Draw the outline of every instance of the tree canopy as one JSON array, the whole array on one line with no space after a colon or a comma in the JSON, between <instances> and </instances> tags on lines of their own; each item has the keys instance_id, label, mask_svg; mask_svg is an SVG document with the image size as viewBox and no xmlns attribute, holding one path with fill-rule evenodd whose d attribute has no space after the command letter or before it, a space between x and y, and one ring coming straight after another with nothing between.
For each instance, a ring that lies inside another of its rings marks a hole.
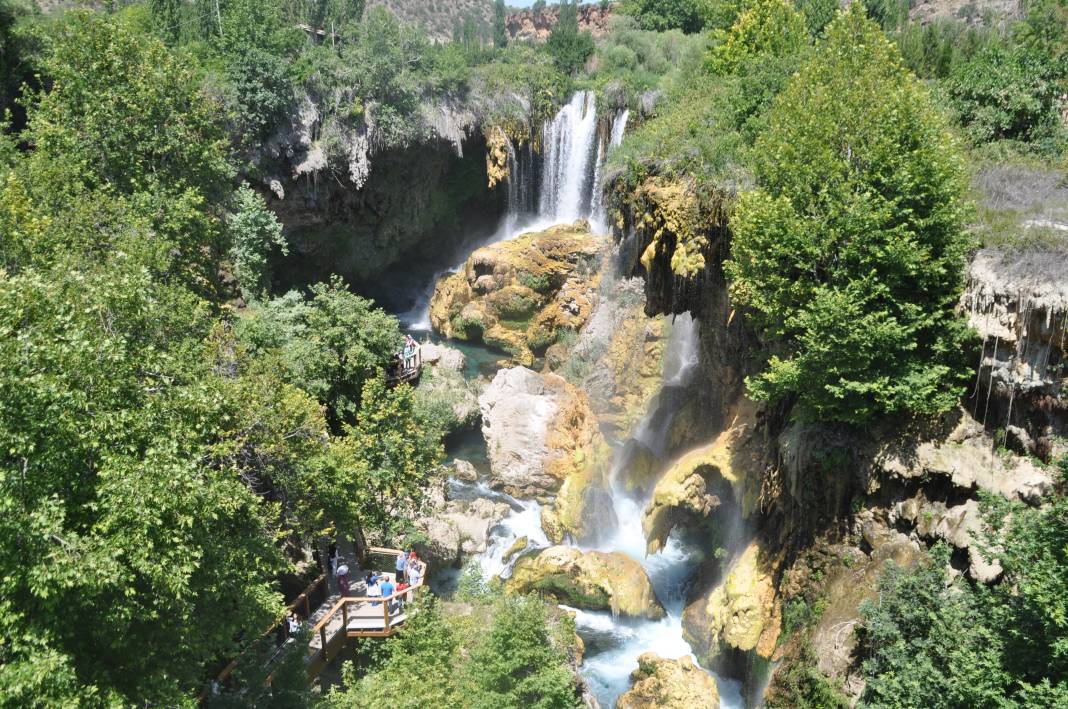
<instances>
[{"instance_id":1,"label":"tree canopy","mask_svg":"<svg viewBox=\"0 0 1068 709\"><path fill-rule=\"evenodd\" d=\"M960 360L966 328L953 311L962 287L961 272L969 242L963 231L964 174L960 156L944 121L921 86L904 68L897 50L857 4L830 24L824 41L773 102L767 124L751 152L759 188L741 195L731 220L733 236L730 259L725 265L734 301L751 309L755 321L776 352L763 373L749 381L750 392L759 399L797 398L803 416L860 423L877 414L934 413L951 407L959 391Z\"/></svg>"}]
</instances>

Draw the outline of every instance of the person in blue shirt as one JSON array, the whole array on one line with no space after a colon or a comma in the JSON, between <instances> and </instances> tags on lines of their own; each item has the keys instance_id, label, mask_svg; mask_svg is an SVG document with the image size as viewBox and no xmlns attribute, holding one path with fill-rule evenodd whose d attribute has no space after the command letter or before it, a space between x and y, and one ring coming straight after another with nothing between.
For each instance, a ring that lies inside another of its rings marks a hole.
<instances>
[{"instance_id":1,"label":"person in blue shirt","mask_svg":"<svg viewBox=\"0 0 1068 709\"><path fill-rule=\"evenodd\" d=\"M406 552L401 551L398 555L395 562L396 578L396 582L399 583L405 580L406 576L408 556Z\"/></svg>"},{"instance_id":2,"label":"person in blue shirt","mask_svg":"<svg viewBox=\"0 0 1068 709\"><path fill-rule=\"evenodd\" d=\"M395 593L395 585L391 582L387 576L383 576L379 584L382 596L386 601L392 611L395 605L395 600L389 600L389 597Z\"/></svg>"}]
</instances>

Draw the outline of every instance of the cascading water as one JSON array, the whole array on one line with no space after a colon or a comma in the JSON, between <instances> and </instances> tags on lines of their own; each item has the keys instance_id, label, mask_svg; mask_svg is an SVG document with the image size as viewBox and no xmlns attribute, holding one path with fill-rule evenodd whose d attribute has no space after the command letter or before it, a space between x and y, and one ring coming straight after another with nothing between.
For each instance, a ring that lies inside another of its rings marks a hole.
<instances>
[{"instance_id":1,"label":"cascading water","mask_svg":"<svg viewBox=\"0 0 1068 709\"><path fill-rule=\"evenodd\" d=\"M592 175L596 160L597 112L592 92L581 91L576 93L551 122L547 121L543 129L544 161L539 209L540 215L557 223L571 222L589 215L590 201L594 188Z\"/></svg>"},{"instance_id":2,"label":"cascading water","mask_svg":"<svg viewBox=\"0 0 1068 709\"><path fill-rule=\"evenodd\" d=\"M598 543L581 549L621 552L640 562L667 612L667 617L658 621L617 618L610 613L569 609L575 612L576 628L586 643L587 655L580 670L603 707L611 707L619 695L628 689L630 673L637 667L637 659L643 652L654 652L666 659L692 655L692 649L683 637L682 622L686 585L698 563L695 552L671 536L661 553L646 556L646 541L641 521L649 494L634 496L626 492L620 478L632 461L631 446L624 442L616 446L610 478L612 503L616 517L615 529ZM689 386L697 364L698 325L687 313L675 318L668 341L662 376L663 387L631 434L632 441L648 448L662 458L668 454L665 439L676 410L671 392ZM529 549L544 548L550 544L540 525L540 507L536 502L511 500L513 511L494 531L489 549L479 560L486 575L510 576L512 560L504 561L503 554L521 537L527 537ZM717 677L722 708L737 709L744 706L739 683Z\"/></svg>"},{"instance_id":3,"label":"cascading water","mask_svg":"<svg viewBox=\"0 0 1068 709\"><path fill-rule=\"evenodd\" d=\"M603 169L607 154L610 149L619 145L622 141L629 117L629 110L624 109L615 116L612 123L607 146L599 143L597 159L595 166L594 181L594 188L592 198L590 219L596 232L601 233L608 233L608 227L606 223L602 187Z\"/></svg>"},{"instance_id":4,"label":"cascading water","mask_svg":"<svg viewBox=\"0 0 1068 709\"><path fill-rule=\"evenodd\" d=\"M521 234L585 218L590 219L596 232L605 233L601 180L603 163L610 148L621 143L630 113L625 110L618 112L612 122L606 146L599 136L596 103L592 92L577 92L552 120L546 121L543 127L543 150L540 159L536 158L532 140L517 147L509 140L506 145L508 156L507 207L495 233L470 245L469 253L477 248L513 238ZM429 307L435 284L442 276L458 270L467 258L450 268L437 272L429 283L414 294L412 308L398 316L407 329L421 331L430 330Z\"/></svg>"}]
</instances>

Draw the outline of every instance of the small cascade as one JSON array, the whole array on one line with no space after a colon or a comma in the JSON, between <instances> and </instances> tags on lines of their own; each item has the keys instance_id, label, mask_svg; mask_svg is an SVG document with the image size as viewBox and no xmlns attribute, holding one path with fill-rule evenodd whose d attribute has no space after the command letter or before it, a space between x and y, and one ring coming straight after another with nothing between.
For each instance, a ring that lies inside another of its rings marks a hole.
<instances>
[{"instance_id":1,"label":"small cascade","mask_svg":"<svg viewBox=\"0 0 1068 709\"><path fill-rule=\"evenodd\" d=\"M608 233L608 228L603 201L603 192L602 185L604 164L611 149L619 145L622 141L629 116L629 110L625 109L616 114L611 125L606 146L603 141L599 142L593 182L593 191L591 201L591 214L590 218L595 230L600 233Z\"/></svg>"}]
</instances>

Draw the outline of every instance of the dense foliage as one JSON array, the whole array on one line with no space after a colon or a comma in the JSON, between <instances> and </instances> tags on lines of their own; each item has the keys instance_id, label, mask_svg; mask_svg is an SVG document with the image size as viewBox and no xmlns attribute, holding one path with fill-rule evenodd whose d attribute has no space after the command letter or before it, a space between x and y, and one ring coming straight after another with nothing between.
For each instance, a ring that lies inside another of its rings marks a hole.
<instances>
[{"instance_id":1,"label":"dense foliage","mask_svg":"<svg viewBox=\"0 0 1068 709\"><path fill-rule=\"evenodd\" d=\"M828 26L826 39L775 100L767 128L756 141L751 163L760 188L741 195L730 222L734 236L730 261L725 264L734 301L750 308L765 338L779 349L764 373L748 382L752 396L766 400L797 398L802 416L860 423L878 414L935 413L948 409L956 401L964 326L953 312L962 286L961 274L968 242L963 233L963 166L945 124L924 91L904 69L896 49L856 5Z\"/></svg>"},{"instance_id":2,"label":"dense foliage","mask_svg":"<svg viewBox=\"0 0 1068 709\"><path fill-rule=\"evenodd\" d=\"M422 604L396 640L388 645L380 665L360 678L352 664L345 670L349 689L329 695L327 705L340 708L393 706L404 709L432 706L460 706L490 709L501 707L533 707L555 709L579 706L574 677L566 662L575 637L573 625L567 617L550 616L542 601L533 597L501 597L494 601L476 598L467 614L445 615L433 598Z\"/></svg>"},{"instance_id":3,"label":"dense foliage","mask_svg":"<svg viewBox=\"0 0 1068 709\"><path fill-rule=\"evenodd\" d=\"M189 704L210 673L280 615L277 576L294 568L279 539L312 548L320 536L362 527L371 534L390 535L415 511L440 455L440 430L426 422L407 386L387 391L378 373L400 342L396 321L335 282L313 287L310 299L291 295L235 315L224 302L234 293L218 274L227 254L245 292L260 297L265 289L264 251L284 245L277 222L252 189L236 188L221 107L201 90L201 67L123 19L73 11L54 24L42 60L48 87L25 95L28 123L18 137L26 149L6 152L0 168L0 428L0 596L0 694L17 706Z\"/></svg>"},{"instance_id":4,"label":"dense foliage","mask_svg":"<svg viewBox=\"0 0 1068 709\"><path fill-rule=\"evenodd\" d=\"M547 46L559 70L566 74L573 74L583 67L586 61L593 53L595 48L593 39L589 32L579 30L577 0L562 0L559 4L558 18L547 41Z\"/></svg>"},{"instance_id":5,"label":"dense foliage","mask_svg":"<svg viewBox=\"0 0 1068 709\"><path fill-rule=\"evenodd\" d=\"M861 637L866 657L863 668L868 679L863 704L872 707L1063 707L1068 700L1068 605L1064 590L1068 585L1068 498L1060 494L1041 510L1001 501L987 518L999 530L1000 548L996 554L1004 569L1004 577L992 587L972 584L961 578L947 584L946 571L950 551L938 547L928 561L909 571L891 567L880 582L879 601L866 606Z\"/></svg>"}]
</instances>

